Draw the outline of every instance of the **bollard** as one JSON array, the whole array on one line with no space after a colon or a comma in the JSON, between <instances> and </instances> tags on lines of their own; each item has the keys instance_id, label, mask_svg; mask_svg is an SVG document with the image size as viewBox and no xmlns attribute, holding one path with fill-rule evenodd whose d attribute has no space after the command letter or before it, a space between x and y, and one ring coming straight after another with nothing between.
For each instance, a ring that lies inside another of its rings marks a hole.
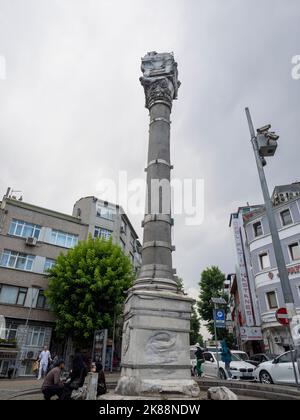
<instances>
[{"instance_id":1,"label":"bollard","mask_svg":"<svg viewBox=\"0 0 300 420\"><path fill-rule=\"evenodd\" d=\"M86 400L96 400L97 398L97 393L98 377L98 373L89 372L87 378L87 393Z\"/></svg>"}]
</instances>

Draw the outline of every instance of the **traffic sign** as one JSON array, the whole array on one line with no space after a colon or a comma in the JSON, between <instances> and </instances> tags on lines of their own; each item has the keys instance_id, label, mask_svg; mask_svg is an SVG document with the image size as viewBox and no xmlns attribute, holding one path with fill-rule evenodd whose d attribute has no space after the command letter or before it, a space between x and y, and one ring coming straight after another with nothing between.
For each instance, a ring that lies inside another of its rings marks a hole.
<instances>
[{"instance_id":1,"label":"traffic sign","mask_svg":"<svg viewBox=\"0 0 300 420\"><path fill-rule=\"evenodd\" d=\"M286 325L285 326L289 325L289 321L287 309L285 308L279 308L276 312L276 318L278 322L282 325Z\"/></svg>"},{"instance_id":2,"label":"traffic sign","mask_svg":"<svg viewBox=\"0 0 300 420\"><path fill-rule=\"evenodd\" d=\"M224 328L226 327L225 322L225 311L222 309L216 309L214 312L214 319L216 328Z\"/></svg>"}]
</instances>

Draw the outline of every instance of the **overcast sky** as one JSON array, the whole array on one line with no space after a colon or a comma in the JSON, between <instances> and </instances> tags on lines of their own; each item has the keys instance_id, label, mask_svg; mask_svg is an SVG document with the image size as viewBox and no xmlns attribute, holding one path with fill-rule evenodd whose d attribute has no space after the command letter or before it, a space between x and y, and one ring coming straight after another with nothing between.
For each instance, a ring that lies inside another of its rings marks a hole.
<instances>
[{"instance_id":1,"label":"overcast sky","mask_svg":"<svg viewBox=\"0 0 300 420\"><path fill-rule=\"evenodd\" d=\"M300 53L300 2L295 0L25 0L0 0L0 55L6 60L6 80L0 80L0 133L1 137L0 194L4 194L8 186L23 192L25 201L71 214L74 202L82 196L97 195L97 186L102 177L118 179L118 170L127 170L129 179L144 177L148 135L148 113L144 106L144 94L140 82L140 59L147 51L174 52L182 84L173 107L171 140L173 176L179 178L203 178L205 182L205 221L198 227L185 226L183 217L176 217L174 236L175 245L174 264L187 289L195 295L201 271L212 264L218 265L226 274L234 271L234 258L231 234L228 224L230 213L247 202L260 203L262 199L244 109L249 105L256 127L270 122L281 137L279 150L266 168L271 191L275 185L299 181L299 100L300 82L291 78L291 57ZM137 231L141 235L140 218L129 215Z\"/></svg>"}]
</instances>

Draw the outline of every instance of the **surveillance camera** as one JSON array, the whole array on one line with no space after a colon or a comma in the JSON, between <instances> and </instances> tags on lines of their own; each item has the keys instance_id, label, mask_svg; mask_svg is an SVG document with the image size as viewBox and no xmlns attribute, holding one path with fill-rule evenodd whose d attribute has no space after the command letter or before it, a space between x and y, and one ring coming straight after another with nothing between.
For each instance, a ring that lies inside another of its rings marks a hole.
<instances>
[{"instance_id":1,"label":"surveillance camera","mask_svg":"<svg viewBox=\"0 0 300 420\"><path fill-rule=\"evenodd\" d=\"M266 136L272 140L276 140L276 142L279 138L279 135L275 134L275 132L269 132L271 133L267 133Z\"/></svg>"},{"instance_id":2,"label":"surveillance camera","mask_svg":"<svg viewBox=\"0 0 300 420\"><path fill-rule=\"evenodd\" d=\"M266 125L262 127L257 129L257 132L260 134L267 132L271 127L271 125L269 124L267 125Z\"/></svg>"}]
</instances>

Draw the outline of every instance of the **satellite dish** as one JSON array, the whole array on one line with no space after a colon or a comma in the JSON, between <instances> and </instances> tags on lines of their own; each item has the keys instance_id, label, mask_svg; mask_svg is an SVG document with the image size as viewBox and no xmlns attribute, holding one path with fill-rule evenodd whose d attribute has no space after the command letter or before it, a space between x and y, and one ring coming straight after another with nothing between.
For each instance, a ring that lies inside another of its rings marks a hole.
<instances>
[{"instance_id":1,"label":"satellite dish","mask_svg":"<svg viewBox=\"0 0 300 420\"><path fill-rule=\"evenodd\" d=\"M5 317L2 315L0 315L0 339L5 339L6 337L6 324Z\"/></svg>"}]
</instances>

